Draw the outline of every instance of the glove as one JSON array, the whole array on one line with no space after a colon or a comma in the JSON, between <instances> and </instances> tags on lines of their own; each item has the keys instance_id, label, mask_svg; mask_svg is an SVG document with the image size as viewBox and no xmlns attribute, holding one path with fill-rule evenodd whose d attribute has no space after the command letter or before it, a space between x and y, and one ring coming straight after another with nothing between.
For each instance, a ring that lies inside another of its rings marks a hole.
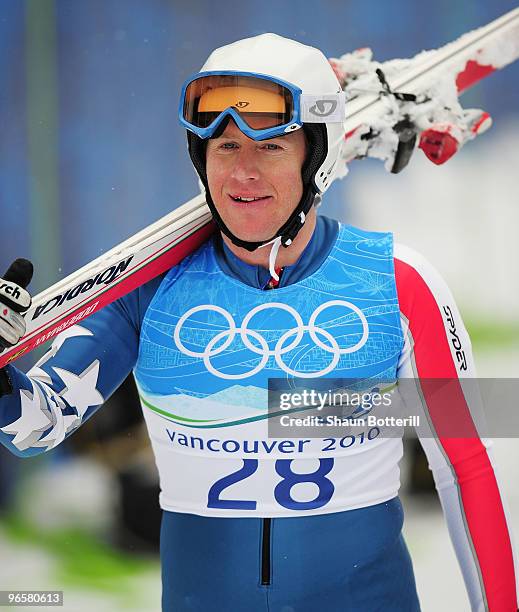
<instances>
[{"instance_id":1,"label":"glove","mask_svg":"<svg viewBox=\"0 0 519 612\"><path fill-rule=\"evenodd\" d=\"M2 279L0 277L0 348L3 349L18 343L25 333L26 326L22 314L31 306L31 296L25 289L32 277L33 271L33 266L28 260L22 259L17 259L9 268Z\"/></svg>"},{"instance_id":2,"label":"glove","mask_svg":"<svg viewBox=\"0 0 519 612\"><path fill-rule=\"evenodd\" d=\"M16 259L0 280L0 352L6 348L17 344L24 335L26 330L25 320L22 315L31 305L31 296L24 288L29 284L33 274L33 266L27 259ZM6 371L3 367L0 371L0 396L11 393L12 387Z\"/></svg>"}]
</instances>

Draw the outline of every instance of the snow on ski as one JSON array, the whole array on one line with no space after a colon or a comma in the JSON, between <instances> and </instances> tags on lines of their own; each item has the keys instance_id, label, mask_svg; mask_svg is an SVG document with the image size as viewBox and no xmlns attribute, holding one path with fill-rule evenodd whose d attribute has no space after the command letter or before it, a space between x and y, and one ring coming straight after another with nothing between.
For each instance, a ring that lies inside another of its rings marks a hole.
<instances>
[{"instance_id":1,"label":"snow on ski","mask_svg":"<svg viewBox=\"0 0 519 612\"><path fill-rule=\"evenodd\" d=\"M347 100L345 130L344 167L338 170L338 177L346 174L348 161L370 155L385 160L387 169L397 172L406 165L420 135L420 147L433 162L442 163L465 142L484 130L490 123L488 115L475 109L462 110L457 100L458 95L485 77L519 58L519 12L518 8L436 50L423 51L411 59L399 59L381 63L372 61L370 49L362 49L331 61L341 75ZM36 296L26 315L27 333L19 343L0 354L0 367L12 362L66 329L170 268L198 247L214 231L210 213L203 196L199 195L98 258ZM443 149L439 152L434 149L441 140Z\"/></svg>"},{"instance_id":2,"label":"snow on ski","mask_svg":"<svg viewBox=\"0 0 519 612\"><path fill-rule=\"evenodd\" d=\"M347 120L345 124L346 140L343 152L344 167L340 170L343 177L347 172L347 163L357 158L372 157L385 161L387 170L398 173L407 164L420 135L420 146L433 163L443 163L466 142L485 131L492 124L488 113L478 109L462 109L457 97L482 79L519 58L519 7L488 24L470 32L436 50L423 51L410 59L395 59L381 63L373 61L370 48L364 48L331 60L346 93ZM449 152L431 150L427 138L446 140L451 147Z\"/></svg>"}]
</instances>

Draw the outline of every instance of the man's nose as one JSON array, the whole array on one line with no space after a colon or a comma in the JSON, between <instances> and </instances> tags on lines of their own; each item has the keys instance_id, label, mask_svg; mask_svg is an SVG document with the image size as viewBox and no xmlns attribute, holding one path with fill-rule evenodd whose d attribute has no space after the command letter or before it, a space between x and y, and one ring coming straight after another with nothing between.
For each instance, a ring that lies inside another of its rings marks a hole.
<instances>
[{"instance_id":1,"label":"man's nose","mask_svg":"<svg viewBox=\"0 0 519 612\"><path fill-rule=\"evenodd\" d=\"M259 170L257 156L256 152L242 148L235 157L235 162L232 171L232 178L233 178L239 181L244 181L255 180L259 178Z\"/></svg>"}]
</instances>

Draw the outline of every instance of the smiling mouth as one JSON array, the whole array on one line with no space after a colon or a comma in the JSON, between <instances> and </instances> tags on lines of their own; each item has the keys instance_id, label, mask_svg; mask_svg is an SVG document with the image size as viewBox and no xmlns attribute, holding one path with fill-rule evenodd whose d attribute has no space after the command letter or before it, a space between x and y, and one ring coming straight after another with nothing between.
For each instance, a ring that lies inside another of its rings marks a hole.
<instances>
[{"instance_id":1,"label":"smiling mouth","mask_svg":"<svg viewBox=\"0 0 519 612\"><path fill-rule=\"evenodd\" d=\"M230 195L230 197L233 201L241 203L251 203L268 199L271 196L269 196L246 197Z\"/></svg>"}]
</instances>

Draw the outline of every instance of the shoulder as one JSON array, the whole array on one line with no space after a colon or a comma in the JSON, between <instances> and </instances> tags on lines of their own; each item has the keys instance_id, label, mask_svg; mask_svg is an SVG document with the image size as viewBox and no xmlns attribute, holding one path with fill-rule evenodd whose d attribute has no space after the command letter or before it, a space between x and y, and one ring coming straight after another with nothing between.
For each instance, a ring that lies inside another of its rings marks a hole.
<instances>
[{"instance_id":1,"label":"shoulder","mask_svg":"<svg viewBox=\"0 0 519 612\"><path fill-rule=\"evenodd\" d=\"M339 223L339 234L344 238L351 239L355 239L362 241L386 242L390 241L392 246L393 240L393 234L390 232L384 232L368 230L357 226L335 221L335 223Z\"/></svg>"},{"instance_id":2,"label":"shoulder","mask_svg":"<svg viewBox=\"0 0 519 612\"><path fill-rule=\"evenodd\" d=\"M156 277L145 283L117 301L114 305L116 309L118 309L130 319L136 330L140 330L141 323L148 308L156 295L162 290L171 288L187 270L198 267L200 258L205 258L212 248L212 241L210 238L192 252L187 255L169 269Z\"/></svg>"},{"instance_id":3,"label":"shoulder","mask_svg":"<svg viewBox=\"0 0 519 612\"><path fill-rule=\"evenodd\" d=\"M440 276L439 273L432 263L422 254L418 251L406 245L396 242L394 244L394 253L395 267L398 266L400 274L415 275L419 275L425 278L436 275Z\"/></svg>"},{"instance_id":4,"label":"shoulder","mask_svg":"<svg viewBox=\"0 0 519 612\"><path fill-rule=\"evenodd\" d=\"M446 283L442 276L435 266L422 254L409 246L398 243L394 243L394 257L395 277L399 293L423 293L428 291L434 294L442 294L449 291Z\"/></svg>"},{"instance_id":5,"label":"shoulder","mask_svg":"<svg viewBox=\"0 0 519 612\"><path fill-rule=\"evenodd\" d=\"M395 276L400 312L412 325L418 337L418 329L436 334L443 335L443 330L453 326L462 327L461 316L457 307L453 294L442 276L430 261L420 253L405 245L395 244L394 255ZM429 338L429 342L433 343L433 338Z\"/></svg>"},{"instance_id":6,"label":"shoulder","mask_svg":"<svg viewBox=\"0 0 519 612\"><path fill-rule=\"evenodd\" d=\"M343 251L348 252L357 257L373 257L387 261L393 257L393 234L390 232L385 232L373 231L347 224L339 223L337 242L337 246Z\"/></svg>"},{"instance_id":7,"label":"shoulder","mask_svg":"<svg viewBox=\"0 0 519 612\"><path fill-rule=\"evenodd\" d=\"M165 274L161 288L168 287L177 282L181 277L187 273L207 272L215 267L215 236L213 235L194 250L186 255Z\"/></svg>"}]
</instances>

